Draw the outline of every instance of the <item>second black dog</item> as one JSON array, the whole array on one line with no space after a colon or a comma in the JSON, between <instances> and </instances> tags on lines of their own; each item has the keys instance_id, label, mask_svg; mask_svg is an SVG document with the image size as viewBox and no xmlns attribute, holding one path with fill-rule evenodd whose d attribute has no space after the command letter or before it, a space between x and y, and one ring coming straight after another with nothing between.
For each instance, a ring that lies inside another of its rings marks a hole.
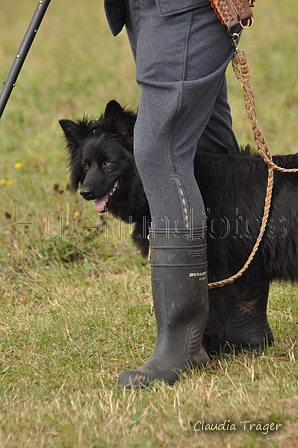
<instances>
[{"instance_id":1,"label":"second black dog","mask_svg":"<svg viewBox=\"0 0 298 448\"><path fill-rule=\"evenodd\" d=\"M274 279L296 281L298 277L298 174L276 174L269 220L266 231L258 251L247 272L233 284L217 289L209 290L210 312L203 343L209 353L226 345L247 348L273 344L273 335L266 316L269 285ZM148 203L135 164L133 152L133 130L137 115L123 108L114 100L107 105L104 115L97 120L85 119L79 121L61 120L60 124L65 134L71 175L71 187L74 192L81 186L80 194L87 200L92 200L96 211L101 212L107 209L110 213L126 222L135 222L132 239L145 257L148 252L148 225L150 218ZM243 265L251 252L260 228L267 182L267 166L259 156L246 149L240 155L230 154L216 155L206 152L201 154L198 149L194 162L194 172L207 209L209 282L221 280L235 274ZM298 167L298 155L274 156L275 163L286 168Z\"/></svg>"}]
</instances>

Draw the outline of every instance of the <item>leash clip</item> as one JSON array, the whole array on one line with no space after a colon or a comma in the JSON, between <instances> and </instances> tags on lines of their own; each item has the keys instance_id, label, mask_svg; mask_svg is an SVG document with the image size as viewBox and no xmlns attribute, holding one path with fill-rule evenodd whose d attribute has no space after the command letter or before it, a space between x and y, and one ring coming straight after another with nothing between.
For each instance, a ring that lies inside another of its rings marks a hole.
<instances>
[{"instance_id":1,"label":"leash clip","mask_svg":"<svg viewBox=\"0 0 298 448\"><path fill-rule=\"evenodd\" d=\"M242 30L238 33L230 33L230 35L232 39L232 43L235 49L235 54L240 54L241 52L241 51L238 45L241 35Z\"/></svg>"}]
</instances>

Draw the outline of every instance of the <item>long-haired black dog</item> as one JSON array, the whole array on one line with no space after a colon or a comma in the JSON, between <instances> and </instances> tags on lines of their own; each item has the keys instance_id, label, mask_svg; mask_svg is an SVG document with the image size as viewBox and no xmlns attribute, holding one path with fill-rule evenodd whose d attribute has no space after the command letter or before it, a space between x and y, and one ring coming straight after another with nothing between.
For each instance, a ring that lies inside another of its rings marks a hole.
<instances>
[{"instance_id":1,"label":"long-haired black dog","mask_svg":"<svg viewBox=\"0 0 298 448\"><path fill-rule=\"evenodd\" d=\"M209 290L210 312L203 343L209 353L227 344L245 347L272 344L273 337L266 315L269 285L274 279L296 281L298 276L298 174L283 174L276 172L269 221L263 239L251 265L242 277L229 286ZM144 256L148 254L147 223L151 221L148 203L135 164L133 150L133 130L137 115L123 108L115 101L111 101L107 106L104 114L97 120L84 118L80 121L61 120L60 125L65 133L71 178L71 190L76 191L81 186L80 194L87 200L92 200L96 211L101 212L107 209L110 213L126 222L135 223L132 235L133 240ZM195 175L206 205L208 232L208 279L212 282L227 278L239 271L251 252L260 228L267 182L267 167L263 160L247 148L239 154L224 154L200 153L199 147L194 162ZM274 156L275 163L286 168L298 167L298 155Z\"/></svg>"}]
</instances>

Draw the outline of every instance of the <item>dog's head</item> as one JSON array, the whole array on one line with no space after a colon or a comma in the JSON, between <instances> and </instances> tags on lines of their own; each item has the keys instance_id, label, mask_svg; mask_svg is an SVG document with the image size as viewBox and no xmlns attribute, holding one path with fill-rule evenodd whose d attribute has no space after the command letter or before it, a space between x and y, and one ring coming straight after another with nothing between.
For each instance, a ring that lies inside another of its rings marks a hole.
<instances>
[{"instance_id":1,"label":"dog's head","mask_svg":"<svg viewBox=\"0 0 298 448\"><path fill-rule=\"evenodd\" d=\"M130 196L137 187L133 188L133 183L138 184L138 189L143 188L136 169L133 153L133 130L137 115L128 110L123 109L116 101L110 101L106 107L104 114L97 120L86 118L76 122L64 119L59 121L65 135L70 168L71 190L76 191L81 185L80 194L87 200L93 200L95 211L101 212L108 208L112 214L127 219L123 215L125 207L125 202L132 202Z\"/></svg>"}]
</instances>

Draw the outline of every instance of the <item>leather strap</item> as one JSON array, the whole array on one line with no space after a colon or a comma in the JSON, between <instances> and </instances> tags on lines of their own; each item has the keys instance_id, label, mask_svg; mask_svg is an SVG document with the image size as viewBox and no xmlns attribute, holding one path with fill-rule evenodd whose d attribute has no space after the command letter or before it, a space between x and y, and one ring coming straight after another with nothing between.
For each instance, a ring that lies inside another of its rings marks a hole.
<instances>
[{"instance_id":1,"label":"leather strap","mask_svg":"<svg viewBox=\"0 0 298 448\"><path fill-rule=\"evenodd\" d=\"M236 25L240 24L245 27L249 21L253 19L253 14L251 8L254 4L254 0L210 0L211 5L214 9L218 17L222 24L226 26L229 30L235 27Z\"/></svg>"}]
</instances>

